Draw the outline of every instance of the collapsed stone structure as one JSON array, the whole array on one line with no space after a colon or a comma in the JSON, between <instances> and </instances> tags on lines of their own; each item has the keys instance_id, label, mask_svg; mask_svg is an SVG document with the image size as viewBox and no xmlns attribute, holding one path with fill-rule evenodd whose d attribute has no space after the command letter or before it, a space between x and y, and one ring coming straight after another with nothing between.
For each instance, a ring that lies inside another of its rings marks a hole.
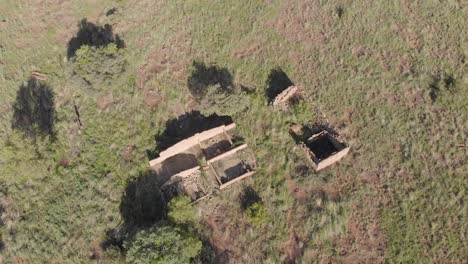
<instances>
[{"instance_id":1,"label":"collapsed stone structure","mask_svg":"<svg viewBox=\"0 0 468 264\"><path fill-rule=\"evenodd\" d=\"M164 151L160 153L159 157L150 161L150 167L154 170L164 183L161 188L163 193L167 199L180 195L186 195L191 197L192 201L196 201L205 197L215 189L224 189L237 182L254 174L256 169L256 162L253 152L248 148L246 144L239 144L231 133L235 127L235 123L221 126L198 133L191 137L181 141Z\"/></svg>"},{"instance_id":2,"label":"collapsed stone structure","mask_svg":"<svg viewBox=\"0 0 468 264\"><path fill-rule=\"evenodd\" d=\"M340 141L337 136L322 128L313 131L306 127L299 125L292 125L290 128L290 133L296 140L299 146L303 151L309 161L317 172L335 163L348 154L350 148L344 141Z\"/></svg>"},{"instance_id":3,"label":"collapsed stone structure","mask_svg":"<svg viewBox=\"0 0 468 264\"><path fill-rule=\"evenodd\" d=\"M286 111L287 111L289 107L295 104L301 100L302 100L302 94L298 86L293 86L289 87L283 91L275 97L272 103L273 106L276 107L281 110Z\"/></svg>"}]
</instances>

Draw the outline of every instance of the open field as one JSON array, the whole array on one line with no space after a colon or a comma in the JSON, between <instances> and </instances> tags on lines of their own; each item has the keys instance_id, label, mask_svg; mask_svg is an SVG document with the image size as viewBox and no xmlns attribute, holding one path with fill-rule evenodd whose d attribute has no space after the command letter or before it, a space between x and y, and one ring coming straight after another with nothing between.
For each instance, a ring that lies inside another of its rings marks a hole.
<instances>
[{"instance_id":1,"label":"open field","mask_svg":"<svg viewBox=\"0 0 468 264\"><path fill-rule=\"evenodd\" d=\"M155 138L165 130L166 122L188 112L206 107L196 100L187 87L193 61L218 65L234 85L255 88L255 92L243 95L243 109L226 109L218 115L231 115L239 134L255 153L259 171L247 180L196 204L199 235L212 253L197 262L264 263L465 263L468 258L467 221L468 68L467 1L439 1L331 0L327 1L253 0L249 1L171 0L110 1L0 0L0 263L123 263L125 259L117 247L103 248L110 234L126 227L130 235L140 228L135 222L155 223L158 208L152 202L155 180L148 176L148 162L158 150ZM67 49L82 19L98 25L109 24L125 44L126 69L109 83L101 83L91 87L74 75ZM338 163L317 173L310 168L288 132L289 124L328 123L345 138L351 147L350 153ZM274 111L267 103L266 91L268 75L279 66L294 83L304 89L306 101L287 112ZM267 210L267 222L259 225L249 222L239 198L251 187ZM20 92L34 70L46 74L47 94ZM27 119L22 111L29 102L27 98L37 98L31 111L35 119Z\"/></svg>"}]
</instances>

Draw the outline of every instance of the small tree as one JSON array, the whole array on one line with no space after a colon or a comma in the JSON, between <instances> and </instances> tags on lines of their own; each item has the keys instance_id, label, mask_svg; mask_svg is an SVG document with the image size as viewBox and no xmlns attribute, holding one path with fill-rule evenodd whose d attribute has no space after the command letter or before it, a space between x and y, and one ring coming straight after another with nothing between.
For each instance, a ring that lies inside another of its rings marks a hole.
<instances>
[{"instance_id":1,"label":"small tree","mask_svg":"<svg viewBox=\"0 0 468 264\"><path fill-rule=\"evenodd\" d=\"M261 202L255 202L247 208L246 212L249 223L250 222L256 225L262 225L268 222L269 221L269 217L267 209Z\"/></svg>"},{"instance_id":2,"label":"small tree","mask_svg":"<svg viewBox=\"0 0 468 264\"><path fill-rule=\"evenodd\" d=\"M173 223L178 224L186 225L195 223L195 210L190 203L191 203L190 197L186 196L179 196L174 198L170 201L168 206L169 208L169 212L168 214L169 218Z\"/></svg>"},{"instance_id":3,"label":"small tree","mask_svg":"<svg viewBox=\"0 0 468 264\"><path fill-rule=\"evenodd\" d=\"M83 79L87 83L91 85L96 85L106 83L112 80L117 75L124 72L127 63L125 57L125 52L123 48L118 48L114 42L105 46L94 47L85 45L81 46L76 52L76 55L73 59L73 69L75 74Z\"/></svg>"},{"instance_id":4,"label":"small tree","mask_svg":"<svg viewBox=\"0 0 468 264\"><path fill-rule=\"evenodd\" d=\"M201 251L202 247L202 242L195 236L191 233L189 233L180 228L168 225L161 226L156 226L148 230L140 231L131 244L125 246L128 248L126 259L127 263L144 264L172 264L189 263L191 259L195 258Z\"/></svg>"},{"instance_id":5,"label":"small tree","mask_svg":"<svg viewBox=\"0 0 468 264\"><path fill-rule=\"evenodd\" d=\"M205 96L200 101L200 110L203 114L208 115L214 114L216 113L230 116L234 116L245 111L249 107L250 101L249 97L246 93L239 91L230 92L226 92L218 85L213 85L208 87Z\"/></svg>"}]
</instances>

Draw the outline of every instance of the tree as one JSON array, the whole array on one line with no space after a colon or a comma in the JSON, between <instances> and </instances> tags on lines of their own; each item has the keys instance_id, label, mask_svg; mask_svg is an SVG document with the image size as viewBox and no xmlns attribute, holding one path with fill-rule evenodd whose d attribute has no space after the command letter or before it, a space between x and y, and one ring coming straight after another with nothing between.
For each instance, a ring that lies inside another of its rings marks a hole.
<instances>
[{"instance_id":1,"label":"tree","mask_svg":"<svg viewBox=\"0 0 468 264\"><path fill-rule=\"evenodd\" d=\"M105 46L96 47L85 45L81 46L76 52L76 54L72 61L73 63L73 69L75 74L80 77L87 83L91 85L96 85L109 83L116 76L125 70L127 63L125 56L125 50L118 47L114 42Z\"/></svg>"},{"instance_id":2,"label":"tree","mask_svg":"<svg viewBox=\"0 0 468 264\"><path fill-rule=\"evenodd\" d=\"M255 202L246 209L246 213L247 215L248 221L256 225L262 225L268 222L269 221L269 217L267 209L261 202Z\"/></svg>"},{"instance_id":3,"label":"tree","mask_svg":"<svg viewBox=\"0 0 468 264\"><path fill-rule=\"evenodd\" d=\"M168 206L169 208L169 212L168 214L169 218L173 223L178 224L186 225L195 223L195 210L192 206L190 197L186 196L179 196L174 198L170 201Z\"/></svg>"},{"instance_id":4,"label":"tree","mask_svg":"<svg viewBox=\"0 0 468 264\"><path fill-rule=\"evenodd\" d=\"M239 91L226 92L218 85L212 85L207 88L205 96L200 100L200 110L204 115L219 114L231 116L234 116L245 111L249 107L250 99L245 92Z\"/></svg>"},{"instance_id":5,"label":"tree","mask_svg":"<svg viewBox=\"0 0 468 264\"><path fill-rule=\"evenodd\" d=\"M180 228L169 225L161 225L159 226L155 226L147 230L140 231L130 245L125 245L128 249L126 257L126 261L129 263L142 264L171 264L188 263L200 253L202 248L202 242L194 235Z\"/></svg>"}]
</instances>

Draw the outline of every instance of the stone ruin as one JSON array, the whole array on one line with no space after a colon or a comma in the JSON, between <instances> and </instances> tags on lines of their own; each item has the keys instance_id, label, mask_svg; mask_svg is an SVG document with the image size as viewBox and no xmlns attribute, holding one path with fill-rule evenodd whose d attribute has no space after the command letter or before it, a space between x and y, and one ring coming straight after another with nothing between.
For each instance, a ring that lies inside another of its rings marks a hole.
<instances>
[{"instance_id":1,"label":"stone ruin","mask_svg":"<svg viewBox=\"0 0 468 264\"><path fill-rule=\"evenodd\" d=\"M224 153L208 161L207 162L209 168L218 181L220 189L224 189L237 182L254 174L256 165L253 153L248 149L246 144L243 144Z\"/></svg>"},{"instance_id":2,"label":"stone ruin","mask_svg":"<svg viewBox=\"0 0 468 264\"><path fill-rule=\"evenodd\" d=\"M160 153L159 157L149 162L151 167L157 174L164 183L160 188L167 200L179 195L188 195L193 201L197 201L205 197L216 189L225 189L233 184L254 174L256 170L256 162L253 152L248 148L246 144L239 144L231 133L235 127L235 123L221 126L198 133L191 137L181 141L171 147Z\"/></svg>"},{"instance_id":3,"label":"stone ruin","mask_svg":"<svg viewBox=\"0 0 468 264\"><path fill-rule=\"evenodd\" d=\"M348 154L350 148L344 141L340 141L338 136L333 134L324 128L318 128L313 131L306 127L299 125L292 125L290 128L291 135L295 138L298 145L304 152L307 158L316 171L319 171L335 163Z\"/></svg>"},{"instance_id":4,"label":"stone ruin","mask_svg":"<svg viewBox=\"0 0 468 264\"><path fill-rule=\"evenodd\" d=\"M302 95L301 91L298 86L292 86L289 87L283 91L275 97L272 103L273 106L283 111L288 111L289 107L297 103L301 100L302 100Z\"/></svg>"}]
</instances>

